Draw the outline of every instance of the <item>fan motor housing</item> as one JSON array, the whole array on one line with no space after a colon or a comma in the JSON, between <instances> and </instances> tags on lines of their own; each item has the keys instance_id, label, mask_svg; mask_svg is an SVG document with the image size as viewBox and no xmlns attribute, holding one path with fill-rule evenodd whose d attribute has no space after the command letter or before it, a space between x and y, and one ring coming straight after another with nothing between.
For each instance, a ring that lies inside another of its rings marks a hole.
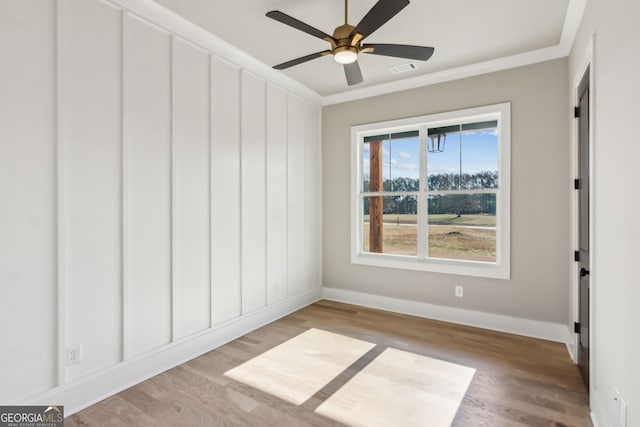
<instances>
[{"instance_id":1,"label":"fan motor housing","mask_svg":"<svg viewBox=\"0 0 640 427\"><path fill-rule=\"evenodd\" d=\"M346 41L347 44L350 44L350 36L352 32L355 27L351 25L347 24L338 27L334 30L333 37L338 40L338 42Z\"/></svg>"}]
</instances>

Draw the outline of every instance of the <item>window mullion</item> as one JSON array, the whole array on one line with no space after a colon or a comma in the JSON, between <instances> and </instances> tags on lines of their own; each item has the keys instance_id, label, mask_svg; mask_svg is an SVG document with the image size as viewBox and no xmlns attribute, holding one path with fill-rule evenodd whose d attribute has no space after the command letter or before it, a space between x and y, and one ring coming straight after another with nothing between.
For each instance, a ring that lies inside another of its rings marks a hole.
<instances>
[{"instance_id":1,"label":"window mullion","mask_svg":"<svg viewBox=\"0 0 640 427\"><path fill-rule=\"evenodd\" d=\"M419 133L420 144L419 169L419 192L417 200L418 209L417 214L417 256L418 260L425 260L428 255L428 249L427 245L428 237L428 230L427 226L428 220L428 208L425 189L427 176L426 169L426 146L427 130L426 126L420 126Z\"/></svg>"},{"instance_id":2,"label":"window mullion","mask_svg":"<svg viewBox=\"0 0 640 427\"><path fill-rule=\"evenodd\" d=\"M416 196L420 195L418 191L400 191L392 192L388 191L390 192L363 192L362 195L368 197L372 197L381 196L385 197L402 196Z\"/></svg>"},{"instance_id":3,"label":"window mullion","mask_svg":"<svg viewBox=\"0 0 640 427\"><path fill-rule=\"evenodd\" d=\"M491 188L481 188L479 189L475 189L453 190L433 190L427 191L431 195L462 195L485 194L499 194L499 189Z\"/></svg>"}]
</instances>

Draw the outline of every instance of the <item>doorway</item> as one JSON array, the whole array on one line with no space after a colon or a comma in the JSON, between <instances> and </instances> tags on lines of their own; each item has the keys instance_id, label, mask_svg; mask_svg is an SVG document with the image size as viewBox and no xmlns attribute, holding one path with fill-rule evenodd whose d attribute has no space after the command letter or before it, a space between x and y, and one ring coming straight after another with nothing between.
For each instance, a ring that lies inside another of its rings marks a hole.
<instances>
[{"instance_id":1,"label":"doorway","mask_svg":"<svg viewBox=\"0 0 640 427\"><path fill-rule=\"evenodd\" d=\"M577 178L574 186L578 192L577 212L578 230L578 248L575 259L578 264L578 322L575 329L578 334L578 341L577 362L588 391L589 390L590 352L590 231L590 167L591 163L590 154L590 67L587 68L578 86L578 105L576 109L577 129Z\"/></svg>"}]
</instances>

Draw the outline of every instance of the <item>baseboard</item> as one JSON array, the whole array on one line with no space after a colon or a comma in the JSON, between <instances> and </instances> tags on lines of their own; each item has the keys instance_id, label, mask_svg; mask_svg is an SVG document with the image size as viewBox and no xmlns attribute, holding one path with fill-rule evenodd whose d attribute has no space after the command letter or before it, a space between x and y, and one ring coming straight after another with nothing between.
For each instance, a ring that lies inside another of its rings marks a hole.
<instances>
[{"instance_id":1,"label":"baseboard","mask_svg":"<svg viewBox=\"0 0 640 427\"><path fill-rule=\"evenodd\" d=\"M199 356L308 305L318 300L321 294L318 289L285 300L246 315L205 332L162 347L130 360L112 366L78 380L14 402L19 405L36 404L45 405L53 404L64 405L65 416L70 415L130 387L187 361Z\"/></svg>"},{"instance_id":2,"label":"baseboard","mask_svg":"<svg viewBox=\"0 0 640 427\"><path fill-rule=\"evenodd\" d=\"M592 391L590 397L590 406L591 410L590 414L593 426L596 427L611 427L614 425L608 418L605 407L599 397L599 393Z\"/></svg>"},{"instance_id":3,"label":"baseboard","mask_svg":"<svg viewBox=\"0 0 640 427\"><path fill-rule=\"evenodd\" d=\"M566 343L567 349L571 358L573 362L577 364L578 362L576 347L576 343L577 341L575 338L575 334L567 325L567 339Z\"/></svg>"},{"instance_id":4,"label":"baseboard","mask_svg":"<svg viewBox=\"0 0 640 427\"><path fill-rule=\"evenodd\" d=\"M353 304L373 308L437 320L477 327L492 330L564 343L568 348L571 338L566 324L553 323L520 318L465 309L430 304L334 288L323 287L322 294L324 299Z\"/></svg>"}]
</instances>

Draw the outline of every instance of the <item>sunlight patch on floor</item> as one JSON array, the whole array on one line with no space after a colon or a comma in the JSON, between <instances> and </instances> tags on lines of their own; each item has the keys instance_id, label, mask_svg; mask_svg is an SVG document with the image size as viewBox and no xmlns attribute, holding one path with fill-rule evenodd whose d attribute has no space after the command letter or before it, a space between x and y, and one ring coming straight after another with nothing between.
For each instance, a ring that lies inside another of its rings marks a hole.
<instances>
[{"instance_id":1,"label":"sunlight patch on floor","mask_svg":"<svg viewBox=\"0 0 640 427\"><path fill-rule=\"evenodd\" d=\"M475 369L395 349L388 348L315 410L318 413L353 427L395 426L450 427L475 372Z\"/></svg>"},{"instance_id":2,"label":"sunlight patch on floor","mask_svg":"<svg viewBox=\"0 0 640 427\"><path fill-rule=\"evenodd\" d=\"M294 404L302 404L336 377L343 371L375 346L375 344L351 338L338 334L312 328L274 348L226 372L225 375L243 383L264 391Z\"/></svg>"},{"instance_id":3,"label":"sunlight patch on floor","mask_svg":"<svg viewBox=\"0 0 640 427\"><path fill-rule=\"evenodd\" d=\"M450 427L475 373L476 369L392 348L387 348L315 409L316 413L353 427L399 426L404 427ZM373 348L376 344L313 328L224 373L229 377L294 404L299 405L305 402Z\"/></svg>"}]
</instances>

